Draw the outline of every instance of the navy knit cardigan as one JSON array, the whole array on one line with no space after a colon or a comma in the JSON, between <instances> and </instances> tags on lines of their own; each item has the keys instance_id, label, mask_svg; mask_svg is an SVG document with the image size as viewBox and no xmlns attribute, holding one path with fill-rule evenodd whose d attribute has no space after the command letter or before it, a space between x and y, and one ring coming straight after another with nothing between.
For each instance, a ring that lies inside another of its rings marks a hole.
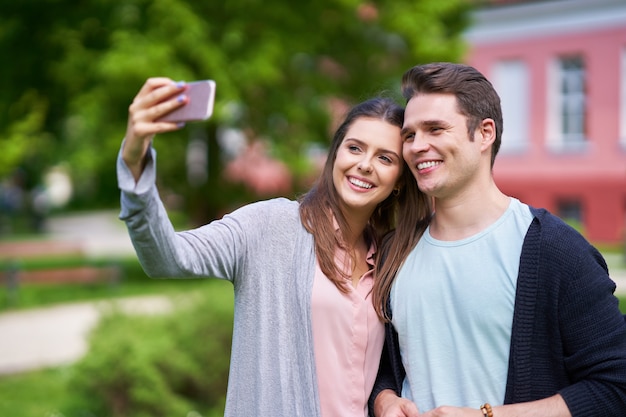
<instances>
[{"instance_id":1,"label":"navy knit cardigan","mask_svg":"<svg viewBox=\"0 0 626 417\"><path fill-rule=\"evenodd\" d=\"M615 284L608 276L608 268L600 253L577 232L555 216L543 209L531 208L534 218L525 237L521 254L513 319L508 373L504 404L510 404L542 399L560 393L574 417L626 417L626 324L618 306L618 299L614 296ZM397 334L389 322L386 326L386 339L377 380L370 398L370 415L374 416L373 403L377 394L384 389L393 389L399 396L405 374L400 355Z\"/></svg>"}]
</instances>

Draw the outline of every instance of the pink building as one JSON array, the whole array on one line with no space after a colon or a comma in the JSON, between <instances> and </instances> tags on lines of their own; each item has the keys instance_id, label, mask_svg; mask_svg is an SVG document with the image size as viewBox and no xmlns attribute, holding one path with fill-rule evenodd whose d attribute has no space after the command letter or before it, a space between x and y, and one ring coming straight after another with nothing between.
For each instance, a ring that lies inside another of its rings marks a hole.
<instances>
[{"instance_id":1,"label":"pink building","mask_svg":"<svg viewBox=\"0 0 626 417\"><path fill-rule=\"evenodd\" d=\"M626 235L626 0L546 0L541 1L492 1L493 6L483 7L474 13L474 24L465 36L472 48L464 61L477 68L491 80L502 99L504 122L503 143L493 171L501 190L534 206L543 207L564 218L580 221L584 235L594 243L622 243Z\"/></svg>"}]
</instances>

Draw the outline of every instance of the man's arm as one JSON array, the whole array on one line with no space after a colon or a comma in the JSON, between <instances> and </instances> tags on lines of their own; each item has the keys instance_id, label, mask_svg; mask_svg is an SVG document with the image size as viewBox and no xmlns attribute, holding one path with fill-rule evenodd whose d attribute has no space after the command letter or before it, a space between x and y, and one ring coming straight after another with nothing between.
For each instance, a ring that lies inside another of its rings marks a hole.
<instances>
[{"instance_id":1,"label":"man's arm","mask_svg":"<svg viewBox=\"0 0 626 417\"><path fill-rule=\"evenodd\" d=\"M379 392L374 401L373 414L376 417L418 417L419 413L415 404L409 400L399 397L392 389L387 389Z\"/></svg>"},{"instance_id":2,"label":"man's arm","mask_svg":"<svg viewBox=\"0 0 626 417\"><path fill-rule=\"evenodd\" d=\"M492 407L493 417L571 417L569 410L562 397L557 395L544 399L530 402ZM484 417L485 414L478 408L442 406L428 412L418 415L421 417ZM405 414L388 414L387 416L405 416Z\"/></svg>"},{"instance_id":3,"label":"man's arm","mask_svg":"<svg viewBox=\"0 0 626 417\"><path fill-rule=\"evenodd\" d=\"M381 356L377 377L371 394L368 403L369 411L370 415L375 416L380 415L375 410L377 400L380 393L387 390L394 394L398 398L400 395L405 374L402 363L399 349L398 336L392 324L388 321L385 325L385 342Z\"/></svg>"}]
</instances>

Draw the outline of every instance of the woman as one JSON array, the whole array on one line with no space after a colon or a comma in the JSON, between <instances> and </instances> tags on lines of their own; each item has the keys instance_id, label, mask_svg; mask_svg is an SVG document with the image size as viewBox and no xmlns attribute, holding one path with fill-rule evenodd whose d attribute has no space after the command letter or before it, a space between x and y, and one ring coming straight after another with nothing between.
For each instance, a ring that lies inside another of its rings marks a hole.
<instances>
[{"instance_id":1,"label":"woman","mask_svg":"<svg viewBox=\"0 0 626 417\"><path fill-rule=\"evenodd\" d=\"M375 379L384 338L384 329L371 303L370 295L373 284L373 256L378 240L392 229L400 201L425 202L403 161L400 132L403 120L403 109L388 99L373 99L353 107L336 132L321 176L313 188L297 201L279 198L249 204L200 228L176 233L169 221L155 185L155 151L150 147L155 134L180 129L181 125L156 120L185 103L185 86L166 78L153 78L146 81L129 108L129 123L118 161L118 181L122 194L121 218L125 221L140 261L147 274L153 277L217 277L232 282L235 294L233 341L225 416L367 416L367 399Z\"/></svg>"}]
</instances>

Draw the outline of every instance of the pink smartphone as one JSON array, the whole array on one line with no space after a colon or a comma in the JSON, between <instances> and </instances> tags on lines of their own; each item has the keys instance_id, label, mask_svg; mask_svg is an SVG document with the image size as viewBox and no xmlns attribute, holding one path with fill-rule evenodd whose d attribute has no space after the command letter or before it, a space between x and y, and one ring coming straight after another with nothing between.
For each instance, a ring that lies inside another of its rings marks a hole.
<instances>
[{"instance_id":1,"label":"pink smartphone","mask_svg":"<svg viewBox=\"0 0 626 417\"><path fill-rule=\"evenodd\" d=\"M216 83L212 80L201 80L187 83L188 87L185 93L188 98L188 102L183 106L167 114L159 119L160 121L177 122L198 121L207 119L212 115L215 95L215 89Z\"/></svg>"}]
</instances>

